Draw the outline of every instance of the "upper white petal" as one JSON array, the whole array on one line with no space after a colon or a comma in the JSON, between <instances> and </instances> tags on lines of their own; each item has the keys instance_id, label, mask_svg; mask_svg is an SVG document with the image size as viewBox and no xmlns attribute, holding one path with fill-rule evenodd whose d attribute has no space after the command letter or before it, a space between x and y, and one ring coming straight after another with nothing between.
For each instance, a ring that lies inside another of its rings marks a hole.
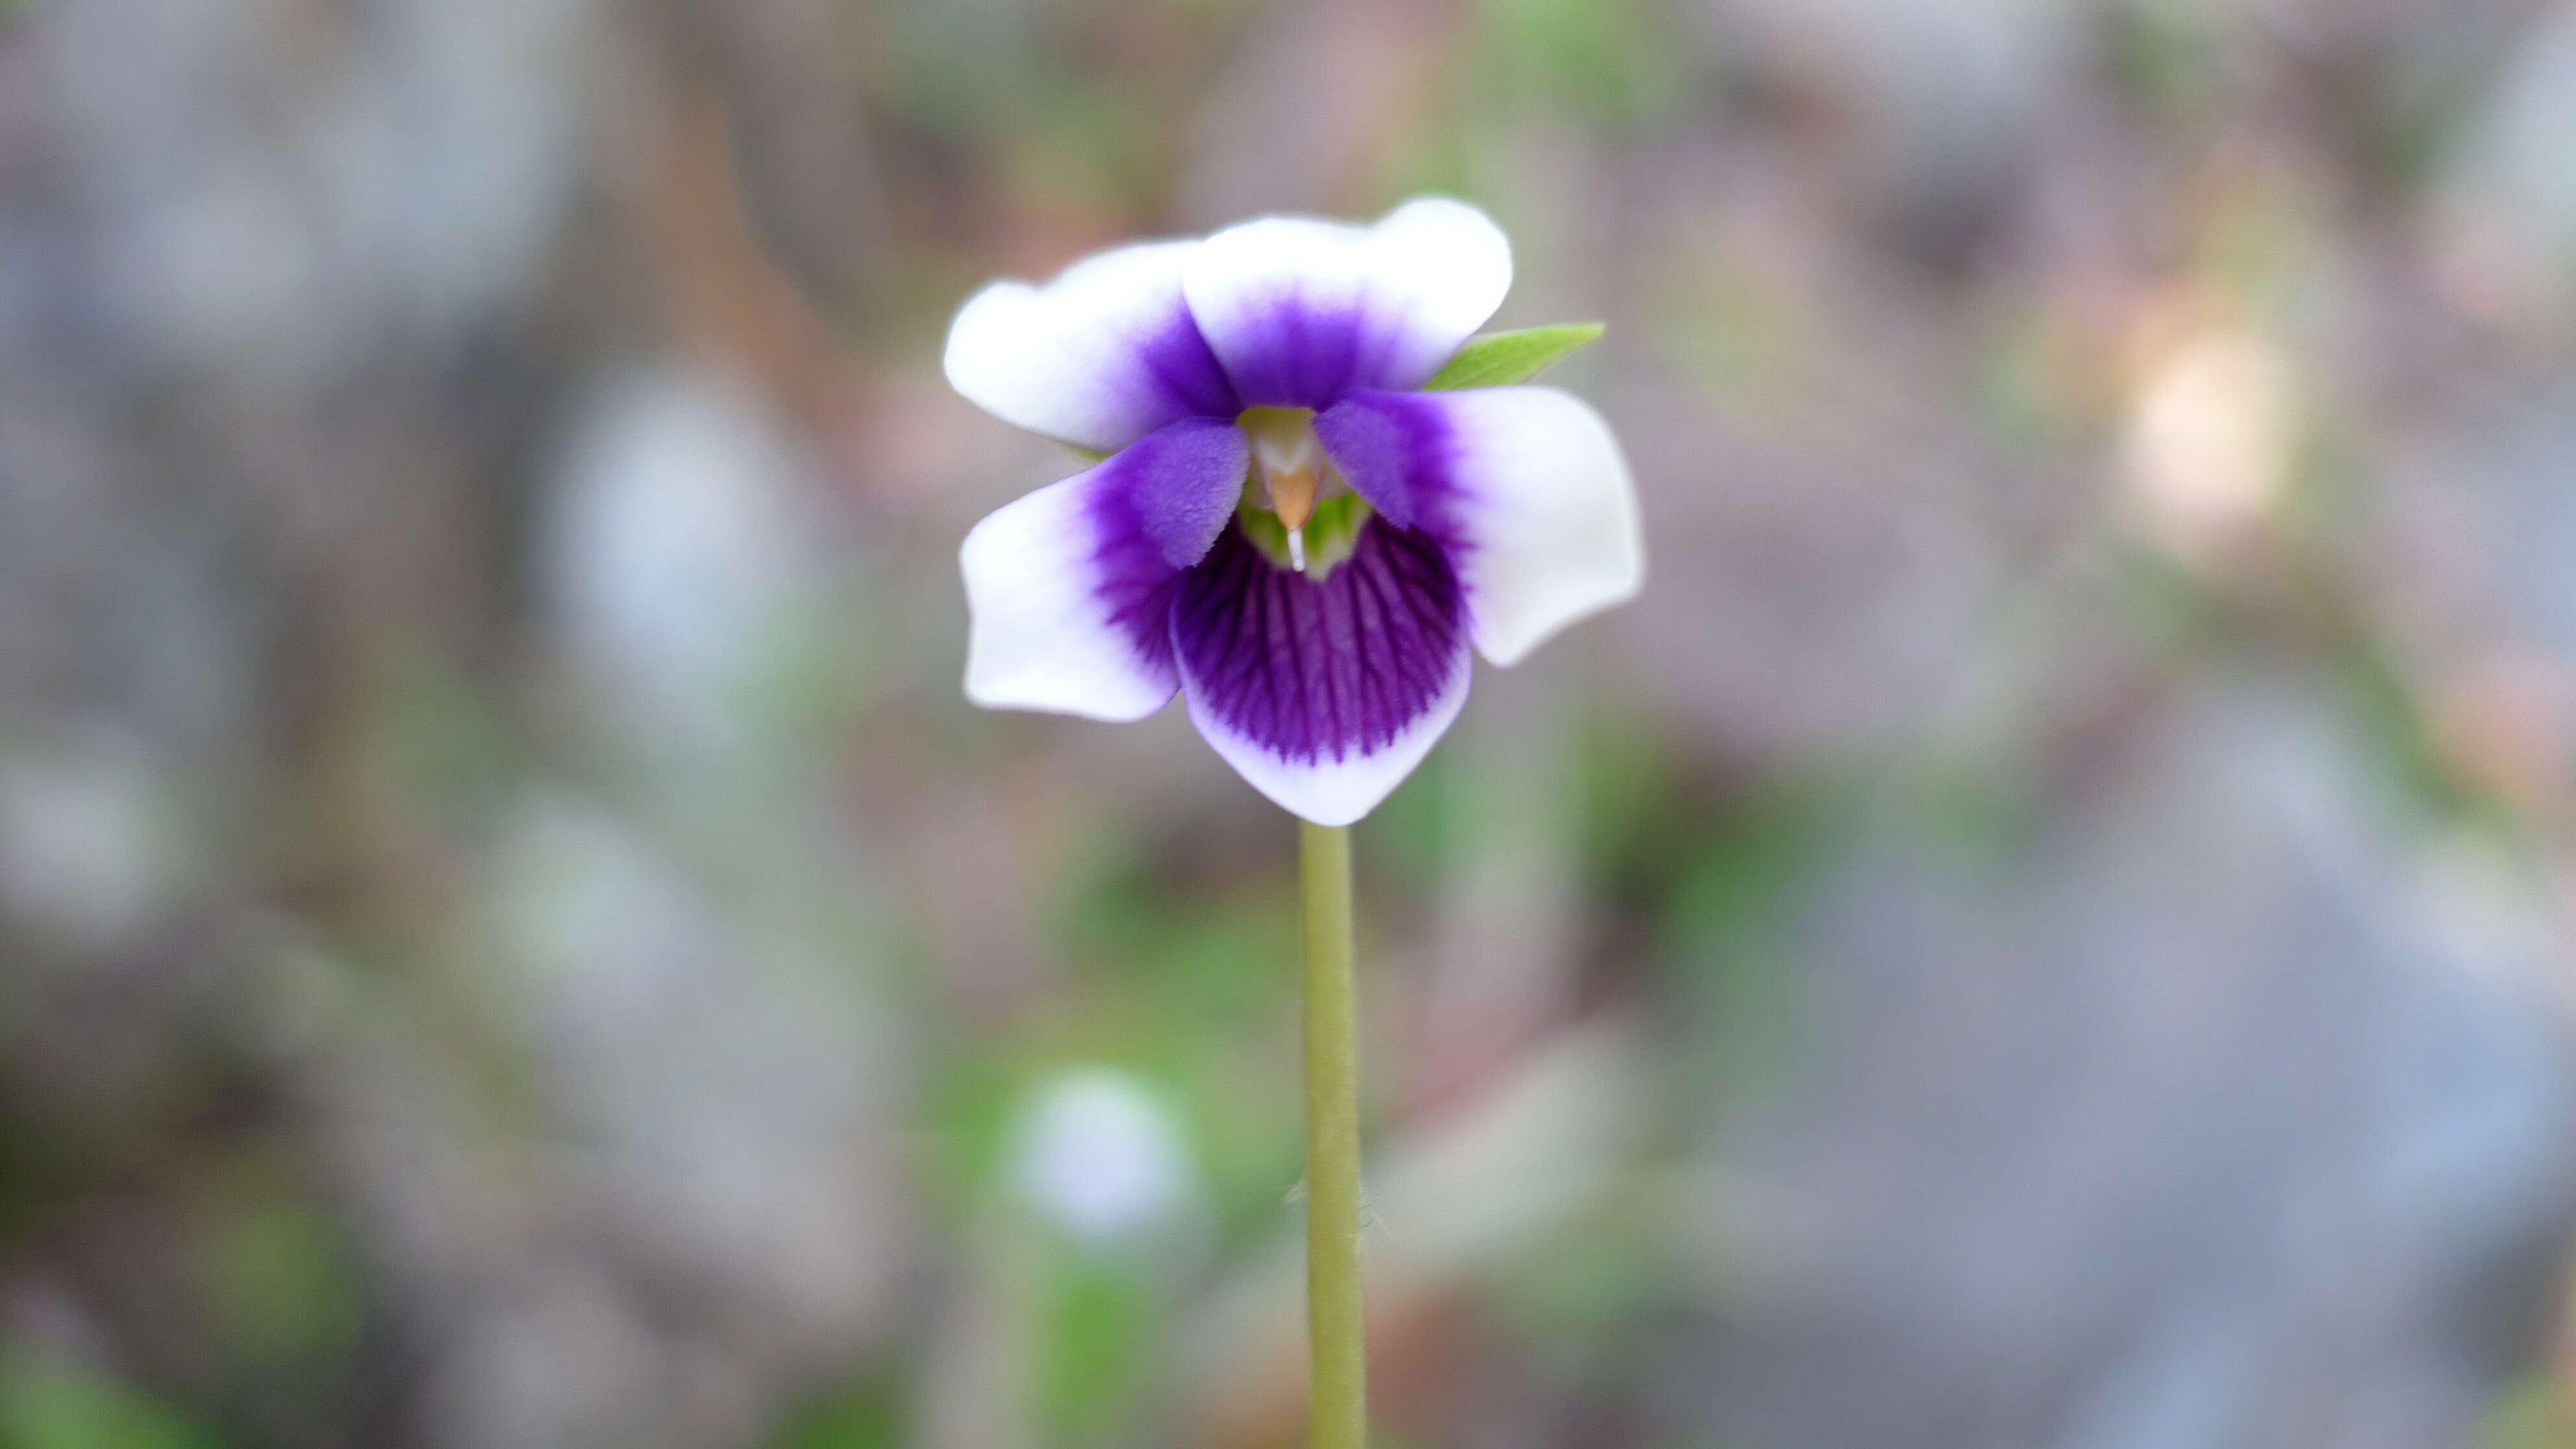
<instances>
[{"instance_id":1,"label":"upper white petal","mask_svg":"<svg viewBox=\"0 0 2576 1449\"><path fill-rule=\"evenodd\" d=\"M1165 239L1119 247L1080 261L1041 287L1014 280L995 281L966 301L952 324L944 355L945 373L958 392L1005 421L1089 448L1111 451L1181 416L1232 414L1235 403L1193 326L1182 292L1182 271L1202 242Z\"/></svg>"},{"instance_id":2,"label":"upper white petal","mask_svg":"<svg viewBox=\"0 0 2576 1449\"><path fill-rule=\"evenodd\" d=\"M1201 330L1247 402L1316 406L1344 387L1407 389L1426 381L1499 306L1512 280L1509 240L1483 211L1452 198L1426 197L1406 202L1373 225L1294 216L1260 218L1215 232L1185 263L1184 294ZM1344 370L1338 356L1282 357L1300 348L1341 349L1338 337L1319 337L1316 323L1336 324L1357 319L1357 354ZM1300 378L1312 385L1280 385L1283 378Z\"/></svg>"}]
</instances>

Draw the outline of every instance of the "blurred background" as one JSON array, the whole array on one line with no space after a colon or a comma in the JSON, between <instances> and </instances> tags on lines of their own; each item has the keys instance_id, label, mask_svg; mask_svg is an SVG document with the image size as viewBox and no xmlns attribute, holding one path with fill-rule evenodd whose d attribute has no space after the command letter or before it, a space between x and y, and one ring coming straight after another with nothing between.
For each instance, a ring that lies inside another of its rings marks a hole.
<instances>
[{"instance_id":1,"label":"blurred background","mask_svg":"<svg viewBox=\"0 0 2576 1449\"><path fill-rule=\"evenodd\" d=\"M0 0L0 1449L1024 1449L1301 1443L1293 830L1169 713L1133 728L970 710L955 546L977 516L1074 464L951 396L937 367L947 317L989 275L1043 276L1093 247L1287 208L1366 217L1421 189L1474 198L1513 235L1520 278L1496 325L1601 318L1610 337L1557 370L1618 427L1645 498L1653 576L1642 600L1497 673L1423 771L1360 829L1376 1405L1386 1447L2099 1449L2576 1444L2554 1364L2576 1200L2570 892L2576 868L2576 8L2495 0Z\"/></svg>"}]
</instances>

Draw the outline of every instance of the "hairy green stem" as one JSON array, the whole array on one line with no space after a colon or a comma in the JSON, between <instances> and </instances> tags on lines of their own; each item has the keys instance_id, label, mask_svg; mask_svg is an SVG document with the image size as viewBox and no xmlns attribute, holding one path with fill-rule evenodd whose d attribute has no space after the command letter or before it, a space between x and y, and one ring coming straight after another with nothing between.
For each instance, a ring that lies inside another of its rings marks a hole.
<instances>
[{"instance_id":1,"label":"hairy green stem","mask_svg":"<svg viewBox=\"0 0 2576 1449\"><path fill-rule=\"evenodd\" d=\"M1305 960L1306 1188L1308 1319L1310 1367L1309 1449L1366 1449L1365 1340L1360 1248L1361 1185L1355 1024L1352 887L1348 829L1299 822Z\"/></svg>"}]
</instances>

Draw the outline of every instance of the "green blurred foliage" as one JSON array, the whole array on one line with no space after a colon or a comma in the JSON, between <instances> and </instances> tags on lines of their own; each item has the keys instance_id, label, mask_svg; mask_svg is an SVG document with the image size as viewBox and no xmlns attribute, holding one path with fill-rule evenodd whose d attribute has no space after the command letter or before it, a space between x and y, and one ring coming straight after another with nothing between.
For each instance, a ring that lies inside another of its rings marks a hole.
<instances>
[{"instance_id":1,"label":"green blurred foliage","mask_svg":"<svg viewBox=\"0 0 2576 1449\"><path fill-rule=\"evenodd\" d=\"M1681 94L1687 48L1674 46L1667 32L1676 19L1664 6L1645 0L1481 0L1477 7L1484 72L1490 79L1480 94L1512 98L1522 108L1535 101L1552 101L1587 121L1629 128L1647 123L1671 106Z\"/></svg>"},{"instance_id":2,"label":"green blurred foliage","mask_svg":"<svg viewBox=\"0 0 2576 1449\"><path fill-rule=\"evenodd\" d=\"M1140 1392L1164 1365L1162 1347L1169 1326L1158 1293L1136 1264L1065 1253L1050 1264L1040 1315L1043 1360L1037 1380L1037 1411L1054 1444L1107 1446L1131 1441L1128 1420L1143 1400Z\"/></svg>"},{"instance_id":3,"label":"green blurred foliage","mask_svg":"<svg viewBox=\"0 0 2576 1449\"><path fill-rule=\"evenodd\" d=\"M289 1365L315 1357L343 1355L354 1347L365 1313L361 1287L344 1238L345 1228L321 1204L289 1194L272 1181L234 1186L209 1205L195 1242L192 1263L199 1289L228 1341L251 1366Z\"/></svg>"},{"instance_id":4,"label":"green blurred foliage","mask_svg":"<svg viewBox=\"0 0 2576 1449\"><path fill-rule=\"evenodd\" d=\"M1657 1310L1671 1307L1678 1296L1674 1265L1641 1225L1606 1216L1584 1223L1538 1251L1520 1257L1499 1275L1489 1294L1503 1321L1580 1380L1614 1388L1627 1380L1624 1370L1641 1362L1642 1339L1654 1332Z\"/></svg>"},{"instance_id":5,"label":"green blurred foliage","mask_svg":"<svg viewBox=\"0 0 2576 1449\"><path fill-rule=\"evenodd\" d=\"M2571 1413L2562 1382L2540 1374L2502 1395L2489 1411L2480 1441L2481 1449L2576 1449L2576 1413Z\"/></svg>"},{"instance_id":6,"label":"green blurred foliage","mask_svg":"<svg viewBox=\"0 0 2576 1449\"><path fill-rule=\"evenodd\" d=\"M0 1351L0 1449L223 1449L224 1439L132 1385L68 1362L24 1350Z\"/></svg>"},{"instance_id":7,"label":"green blurred foliage","mask_svg":"<svg viewBox=\"0 0 2576 1449\"><path fill-rule=\"evenodd\" d=\"M871 1379L841 1386L796 1415L772 1443L771 1449L899 1449L905 1442L902 1396L894 1387L882 1381Z\"/></svg>"},{"instance_id":8,"label":"green blurred foliage","mask_svg":"<svg viewBox=\"0 0 2576 1449\"><path fill-rule=\"evenodd\" d=\"M1661 937L1686 991L1714 1036L1697 1055L1729 1089L1749 1089L1786 1063L1797 961L1792 936L1851 808L1850 784L1836 777L1767 784L1731 809L1683 826L1697 835L1669 852L1672 874L1661 920Z\"/></svg>"}]
</instances>

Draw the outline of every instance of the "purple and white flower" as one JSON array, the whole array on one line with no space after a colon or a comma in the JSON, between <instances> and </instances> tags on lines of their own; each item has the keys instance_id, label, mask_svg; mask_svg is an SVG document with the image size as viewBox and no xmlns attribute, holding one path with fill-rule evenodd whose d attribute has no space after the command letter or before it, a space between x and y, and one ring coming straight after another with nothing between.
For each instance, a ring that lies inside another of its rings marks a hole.
<instances>
[{"instance_id":1,"label":"purple and white flower","mask_svg":"<svg viewBox=\"0 0 2576 1449\"><path fill-rule=\"evenodd\" d=\"M1002 419L1110 457L993 512L967 535L960 556L972 617L965 690L974 703L1125 721L1152 715L1179 691L1199 732L1247 781L1294 814L1333 826L1364 816L1420 762L1465 703L1472 649L1507 667L1567 624L1633 596L1642 582L1643 552L1632 480L1610 429L1588 405L1561 391L1528 385L1421 391L1500 304L1512 278L1508 241L1485 214L1458 201L1423 197L1366 226L1299 217L1258 218L1198 240L1145 241L1082 260L1045 285L996 281L965 303L947 339L945 372L960 393Z\"/></svg>"}]
</instances>

